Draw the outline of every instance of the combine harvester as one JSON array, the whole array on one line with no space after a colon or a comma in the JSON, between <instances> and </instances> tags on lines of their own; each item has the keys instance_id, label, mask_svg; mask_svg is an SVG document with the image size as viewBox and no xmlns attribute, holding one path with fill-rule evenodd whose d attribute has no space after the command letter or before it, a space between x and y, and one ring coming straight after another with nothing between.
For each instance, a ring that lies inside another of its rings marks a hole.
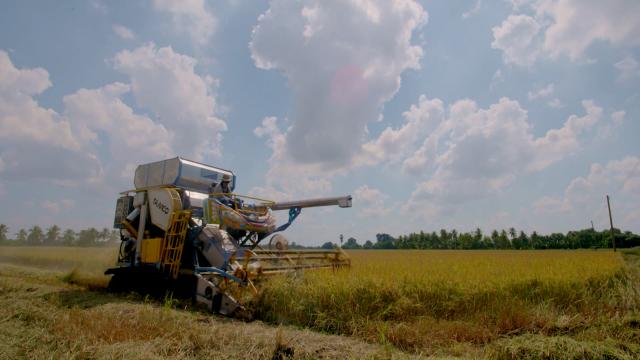
<instances>
[{"instance_id":1,"label":"combine harvester","mask_svg":"<svg viewBox=\"0 0 640 360\"><path fill-rule=\"evenodd\" d=\"M104 272L113 275L110 284L111 289L124 289L140 287L157 290L170 288L191 295L197 303L205 304L211 311L231 316L244 311L243 300L250 294L256 295L255 281L267 275L306 269L350 267L350 258L340 249L321 251L302 251L288 250L288 242L284 236L277 233L287 229L300 213L302 208L324 206L351 207L351 196L284 202L276 202L234 194L236 178L233 172L177 157L170 159L138 166L134 178L135 189L123 192L117 202L114 227L120 229L122 241L116 266ZM288 210L288 221L277 228L271 211ZM261 246L270 235L266 246Z\"/></svg>"}]
</instances>

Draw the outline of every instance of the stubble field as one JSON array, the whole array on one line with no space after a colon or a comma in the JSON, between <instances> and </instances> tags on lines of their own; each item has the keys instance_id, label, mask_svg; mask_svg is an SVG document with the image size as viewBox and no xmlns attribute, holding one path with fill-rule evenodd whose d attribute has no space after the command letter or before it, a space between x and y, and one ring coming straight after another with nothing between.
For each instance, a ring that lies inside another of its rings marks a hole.
<instances>
[{"instance_id":1,"label":"stubble field","mask_svg":"<svg viewBox=\"0 0 640 360\"><path fill-rule=\"evenodd\" d=\"M260 294L250 305L259 321L248 323L211 316L192 310L183 311L184 302L162 299L151 299L138 295L110 295L101 290L109 280L100 273L113 264L115 248L51 248L1 247L0 262L22 265L0 265L0 302L0 315L4 320L3 328L11 324L21 331L0 333L0 343L20 343L21 332L32 335L33 325L41 321L39 328L54 327L61 337L50 335L47 346L77 357L76 348L100 358L119 357L133 343L142 341L153 342L170 337L172 341L149 351L157 356L178 357L199 357L213 354L227 358L271 356L283 344L291 348L294 358L350 357L355 358L426 357L495 358L610 358L631 359L640 357L640 291L638 253L631 251L624 254L601 251L353 251L351 270L319 271L273 278L260 284ZM215 340L225 326L243 335L239 339ZM91 341L104 342L108 347L92 347ZM128 356L145 358L145 354L129 351ZM55 306L56 311L41 312L43 306ZM72 291L80 298L70 301L67 291ZM30 358L35 350L25 349L23 355ZM127 314L126 321L116 321L122 313ZM11 300L19 297L29 299L22 303ZM34 288L32 297L27 288Z\"/></svg>"}]
</instances>

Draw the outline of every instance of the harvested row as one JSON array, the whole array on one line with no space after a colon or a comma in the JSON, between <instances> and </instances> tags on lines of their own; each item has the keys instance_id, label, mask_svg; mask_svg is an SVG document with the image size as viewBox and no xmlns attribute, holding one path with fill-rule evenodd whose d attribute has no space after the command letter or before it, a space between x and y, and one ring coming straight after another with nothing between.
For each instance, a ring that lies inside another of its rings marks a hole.
<instances>
[{"instance_id":1,"label":"harvested row","mask_svg":"<svg viewBox=\"0 0 640 360\"><path fill-rule=\"evenodd\" d=\"M414 357L401 353L396 349L366 343L360 340L287 327L268 326L258 321L247 323L196 311L184 311L177 308L171 299L165 299L162 303L134 294L117 296L101 291L90 291L83 287L66 283L61 272L0 264L0 359L271 359L324 359L347 358L380 359L402 359Z\"/></svg>"}]
</instances>

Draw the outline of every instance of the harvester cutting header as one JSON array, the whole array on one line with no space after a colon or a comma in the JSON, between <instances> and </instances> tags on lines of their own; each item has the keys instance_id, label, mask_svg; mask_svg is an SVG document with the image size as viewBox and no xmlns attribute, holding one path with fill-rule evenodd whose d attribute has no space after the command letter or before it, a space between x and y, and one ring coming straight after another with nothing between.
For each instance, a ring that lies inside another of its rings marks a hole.
<instances>
[{"instance_id":1,"label":"harvester cutting header","mask_svg":"<svg viewBox=\"0 0 640 360\"><path fill-rule=\"evenodd\" d=\"M242 308L242 294L257 291L253 283L262 276L301 269L318 268L337 268L351 265L348 256L340 249L321 251L288 251L288 241L279 232L286 230L295 220L304 208L322 206L351 207L351 196L278 202L235 194L236 176L230 171L177 157L138 166L134 178L135 189L123 192L117 202L114 227L120 229L122 242L118 254L117 267L107 270L105 274L114 274L110 284L116 288L140 283L161 286L167 285L191 294L196 302L204 304L215 312L230 315ZM288 210L288 222L277 226L272 211Z\"/></svg>"}]
</instances>

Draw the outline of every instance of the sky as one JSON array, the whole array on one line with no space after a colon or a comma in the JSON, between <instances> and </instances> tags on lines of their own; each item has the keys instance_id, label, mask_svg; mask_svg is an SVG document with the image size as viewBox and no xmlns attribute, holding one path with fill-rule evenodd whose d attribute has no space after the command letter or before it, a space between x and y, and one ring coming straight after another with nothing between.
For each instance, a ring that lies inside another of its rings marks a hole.
<instances>
[{"instance_id":1,"label":"sky","mask_svg":"<svg viewBox=\"0 0 640 360\"><path fill-rule=\"evenodd\" d=\"M236 192L276 200L289 200L352 194L353 208L307 208L285 234L292 241L310 246L353 236L361 243L383 232L394 236L419 231L514 228L545 233L595 227L599 230L609 228L605 196L610 194L615 227L640 233L640 3L636 0L567 0L453 1L379 0L73 1L57 2L20 0L4 2L0 21L0 222L9 226L10 234L35 225L78 229L111 226L118 192L132 188L136 165L178 156L233 170L237 177ZM282 223L287 214L277 214Z\"/></svg>"}]
</instances>

